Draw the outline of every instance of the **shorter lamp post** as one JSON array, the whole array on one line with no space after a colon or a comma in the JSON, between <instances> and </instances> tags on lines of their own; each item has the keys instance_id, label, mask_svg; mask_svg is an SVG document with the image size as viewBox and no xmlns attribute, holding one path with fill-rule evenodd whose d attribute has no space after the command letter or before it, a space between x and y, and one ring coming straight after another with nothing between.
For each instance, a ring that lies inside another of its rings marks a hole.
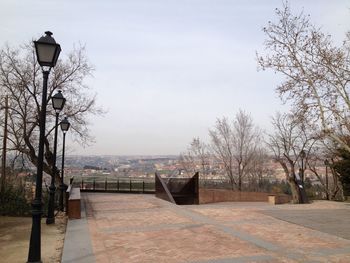
<instances>
[{"instance_id":1,"label":"shorter lamp post","mask_svg":"<svg viewBox=\"0 0 350 263\"><path fill-rule=\"evenodd\" d=\"M53 174L51 178L51 183L49 189L50 191L48 207L48 215L46 220L46 224L51 224L55 222L54 211L55 191L56 189L55 184L55 180L57 172L56 166L57 146L57 137L58 119L60 111L63 109L66 100L63 96L60 90L52 97L52 104L55 111L56 118L55 119L55 126L54 143L53 164L52 170Z\"/></svg>"},{"instance_id":2,"label":"shorter lamp post","mask_svg":"<svg viewBox=\"0 0 350 263\"><path fill-rule=\"evenodd\" d=\"M304 185L304 160L306 156L306 154L304 150L301 150L300 154L301 160L301 174L300 174L302 185Z\"/></svg>"},{"instance_id":3,"label":"shorter lamp post","mask_svg":"<svg viewBox=\"0 0 350 263\"><path fill-rule=\"evenodd\" d=\"M300 182L299 191L301 199L300 201L302 201L299 203L308 203L308 198L306 192L306 190L304 188L304 171L305 169L304 164L304 160L306 156L306 154L304 150L301 150L300 153L301 161Z\"/></svg>"},{"instance_id":4,"label":"shorter lamp post","mask_svg":"<svg viewBox=\"0 0 350 263\"><path fill-rule=\"evenodd\" d=\"M65 139L66 133L68 130L70 126L70 124L66 116L61 122L60 124L62 132L63 132L63 142L62 159L61 178L61 183L60 187L61 193L59 202L60 210L62 211L64 210L63 201L64 192L67 190L67 185L64 184L64 167L65 149Z\"/></svg>"},{"instance_id":5,"label":"shorter lamp post","mask_svg":"<svg viewBox=\"0 0 350 263\"><path fill-rule=\"evenodd\" d=\"M326 178L325 178L326 180L326 199L329 200L328 184L328 170L329 162L327 158L324 162L326 169L326 176L325 174Z\"/></svg>"}]
</instances>

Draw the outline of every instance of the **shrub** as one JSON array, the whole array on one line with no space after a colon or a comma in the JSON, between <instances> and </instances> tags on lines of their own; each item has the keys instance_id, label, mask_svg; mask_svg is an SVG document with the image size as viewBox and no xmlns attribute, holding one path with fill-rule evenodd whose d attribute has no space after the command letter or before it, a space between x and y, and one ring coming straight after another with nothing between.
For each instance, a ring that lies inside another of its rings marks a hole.
<instances>
[{"instance_id":1,"label":"shrub","mask_svg":"<svg viewBox=\"0 0 350 263\"><path fill-rule=\"evenodd\" d=\"M29 215L31 210L31 206L27 199L26 199L24 186L20 185L12 184L7 184L4 192L0 194L0 214L2 215L21 216L27 216Z\"/></svg>"}]
</instances>

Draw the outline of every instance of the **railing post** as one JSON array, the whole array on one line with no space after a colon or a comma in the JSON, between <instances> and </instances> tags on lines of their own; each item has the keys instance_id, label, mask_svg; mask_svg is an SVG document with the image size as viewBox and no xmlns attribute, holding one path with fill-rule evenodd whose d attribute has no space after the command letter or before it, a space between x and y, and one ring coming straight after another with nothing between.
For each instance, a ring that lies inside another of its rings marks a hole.
<instances>
[{"instance_id":1,"label":"railing post","mask_svg":"<svg viewBox=\"0 0 350 263\"><path fill-rule=\"evenodd\" d=\"M145 183L146 182L142 181L142 193L144 193L145 187Z\"/></svg>"},{"instance_id":2,"label":"railing post","mask_svg":"<svg viewBox=\"0 0 350 263\"><path fill-rule=\"evenodd\" d=\"M95 192L95 178L93 181L93 189Z\"/></svg>"},{"instance_id":3,"label":"railing post","mask_svg":"<svg viewBox=\"0 0 350 263\"><path fill-rule=\"evenodd\" d=\"M131 183L132 185L131 180L130 178L129 187L131 193L132 189L132 186Z\"/></svg>"},{"instance_id":4,"label":"railing post","mask_svg":"<svg viewBox=\"0 0 350 263\"><path fill-rule=\"evenodd\" d=\"M82 178L81 185L81 189L85 189L83 188L84 186L84 182Z\"/></svg>"},{"instance_id":5,"label":"railing post","mask_svg":"<svg viewBox=\"0 0 350 263\"><path fill-rule=\"evenodd\" d=\"M117 179L117 190L119 193L119 179Z\"/></svg>"},{"instance_id":6,"label":"railing post","mask_svg":"<svg viewBox=\"0 0 350 263\"><path fill-rule=\"evenodd\" d=\"M105 191L107 191L107 177L105 180Z\"/></svg>"}]
</instances>

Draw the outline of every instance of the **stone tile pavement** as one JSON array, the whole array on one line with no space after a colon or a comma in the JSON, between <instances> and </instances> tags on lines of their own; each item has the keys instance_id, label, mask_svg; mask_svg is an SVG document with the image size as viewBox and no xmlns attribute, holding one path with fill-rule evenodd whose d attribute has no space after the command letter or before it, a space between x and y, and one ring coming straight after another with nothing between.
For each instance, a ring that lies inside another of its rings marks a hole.
<instances>
[{"instance_id":1,"label":"stone tile pavement","mask_svg":"<svg viewBox=\"0 0 350 263\"><path fill-rule=\"evenodd\" d=\"M344 204L329 202L319 202L308 205L296 206L290 205L272 206L266 203L224 203L195 206L178 206L156 198L152 195L119 194L83 193L83 199L86 209L86 231L91 241L91 248L96 262L150 262L154 263L161 262L223 263L232 262L350 262L350 240L345 236L341 237L335 230L323 231L317 227L304 226L302 220L287 220L289 215L300 213L310 221L312 217L307 217L308 213L316 212L318 218L323 218L330 210L333 215L339 212L342 219L345 215L349 219L350 208ZM336 225L336 216L326 218L327 224Z\"/></svg>"}]
</instances>

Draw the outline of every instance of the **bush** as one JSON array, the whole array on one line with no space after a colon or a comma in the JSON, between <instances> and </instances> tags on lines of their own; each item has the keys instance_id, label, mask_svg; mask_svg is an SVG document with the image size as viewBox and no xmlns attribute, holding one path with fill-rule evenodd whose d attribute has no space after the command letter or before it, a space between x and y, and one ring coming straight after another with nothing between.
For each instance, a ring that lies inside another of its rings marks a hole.
<instances>
[{"instance_id":1,"label":"bush","mask_svg":"<svg viewBox=\"0 0 350 263\"><path fill-rule=\"evenodd\" d=\"M27 216L29 215L31 210L31 206L27 199L26 199L24 186L12 184L7 184L4 193L0 193L0 214L2 215L19 216Z\"/></svg>"},{"instance_id":2,"label":"bush","mask_svg":"<svg viewBox=\"0 0 350 263\"><path fill-rule=\"evenodd\" d=\"M350 195L350 153L343 149L339 149L338 152L340 159L335 162L332 166L340 176L340 180L342 184L345 197Z\"/></svg>"}]
</instances>

